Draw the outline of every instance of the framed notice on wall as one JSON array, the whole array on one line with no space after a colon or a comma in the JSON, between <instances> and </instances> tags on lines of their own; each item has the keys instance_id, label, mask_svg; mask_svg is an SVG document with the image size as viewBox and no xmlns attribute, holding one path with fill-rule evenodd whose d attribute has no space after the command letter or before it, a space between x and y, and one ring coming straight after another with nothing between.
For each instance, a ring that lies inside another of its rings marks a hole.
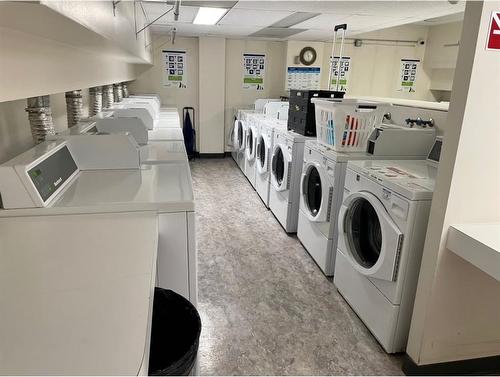
<instances>
[{"instance_id":1,"label":"framed notice on wall","mask_svg":"<svg viewBox=\"0 0 500 377\"><path fill-rule=\"evenodd\" d=\"M419 67L420 63L420 60L412 59L401 59L400 68L400 78L399 82L400 82L398 90L404 92L412 93L416 91L416 81Z\"/></svg>"},{"instance_id":2,"label":"framed notice on wall","mask_svg":"<svg viewBox=\"0 0 500 377\"><path fill-rule=\"evenodd\" d=\"M311 90L320 89L320 77L321 71L320 67L304 67L288 66L287 69L287 74L286 89Z\"/></svg>"},{"instance_id":3,"label":"framed notice on wall","mask_svg":"<svg viewBox=\"0 0 500 377\"><path fill-rule=\"evenodd\" d=\"M162 50L163 64L163 86L170 88L187 88L187 55L186 51L172 50Z\"/></svg>"},{"instance_id":4,"label":"framed notice on wall","mask_svg":"<svg viewBox=\"0 0 500 377\"><path fill-rule=\"evenodd\" d=\"M339 57L335 56L332 61L332 71L331 86L332 90L335 90L337 83L337 79L339 82L338 90L341 91L346 92L348 86L350 73L352 64L350 56L343 56L339 63Z\"/></svg>"},{"instance_id":5,"label":"framed notice on wall","mask_svg":"<svg viewBox=\"0 0 500 377\"><path fill-rule=\"evenodd\" d=\"M264 83L266 60L265 54L261 54L243 53L243 72L242 85L243 89L250 89L259 91L264 90Z\"/></svg>"}]
</instances>

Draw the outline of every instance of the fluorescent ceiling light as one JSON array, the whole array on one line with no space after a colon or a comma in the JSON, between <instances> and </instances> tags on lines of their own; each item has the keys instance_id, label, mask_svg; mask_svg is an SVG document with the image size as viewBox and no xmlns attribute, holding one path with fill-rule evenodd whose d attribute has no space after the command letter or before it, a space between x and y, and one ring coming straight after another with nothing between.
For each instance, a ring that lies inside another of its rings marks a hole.
<instances>
[{"instance_id":1,"label":"fluorescent ceiling light","mask_svg":"<svg viewBox=\"0 0 500 377\"><path fill-rule=\"evenodd\" d=\"M209 25L215 25L226 13L229 10L225 8L218 8L200 7L194 20L192 24Z\"/></svg>"}]
</instances>

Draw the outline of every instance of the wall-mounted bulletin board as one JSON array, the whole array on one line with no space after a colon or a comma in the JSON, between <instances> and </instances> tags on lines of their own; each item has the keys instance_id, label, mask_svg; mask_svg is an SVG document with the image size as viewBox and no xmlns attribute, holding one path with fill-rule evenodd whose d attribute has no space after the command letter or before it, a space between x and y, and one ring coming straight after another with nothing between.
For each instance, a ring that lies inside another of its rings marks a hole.
<instances>
[{"instance_id":1,"label":"wall-mounted bulletin board","mask_svg":"<svg viewBox=\"0 0 500 377\"><path fill-rule=\"evenodd\" d=\"M264 90L264 82L266 62L266 58L265 54L245 53L243 55L243 66L242 85L243 89L247 89L260 91Z\"/></svg>"},{"instance_id":2,"label":"wall-mounted bulletin board","mask_svg":"<svg viewBox=\"0 0 500 377\"><path fill-rule=\"evenodd\" d=\"M186 51L172 50L162 50L162 54L164 67L163 72L163 86L170 88L187 88L187 55Z\"/></svg>"}]
</instances>

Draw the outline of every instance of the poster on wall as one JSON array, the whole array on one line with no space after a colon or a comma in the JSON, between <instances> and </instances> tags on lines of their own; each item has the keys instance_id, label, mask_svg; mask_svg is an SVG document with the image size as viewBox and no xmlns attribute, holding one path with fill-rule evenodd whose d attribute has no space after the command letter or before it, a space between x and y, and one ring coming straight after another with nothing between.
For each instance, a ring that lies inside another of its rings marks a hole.
<instances>
[{"instance_id":1,"label":"poster on wall","mask_svg":"<svg viewBox=\"0 0 500 377\"><path fill-rule=\"evenodd\" d=\"M320 90L320 77L321 71L320 67L287 67L287 76L286 89L311 90Z\"/></svg>"},{"instance_id":2,"label":"poster on wall","mask_svg":"<svg viewBox=\"0 0 500 377\"><path fill-rule=\"evenodd\" d=\"M412 93L416 91L416 80L419 68L420 60L412 59L401 59L401 67L400 78L399 91L405 92Z\"/></svg>"},{"instance_id":3,"label":"poster on wall","mask_svg":"<svg viewBox=\"0 0 500 377\"><path fill-rule=\"evenodd\" d=\"M260 91L264 90L264 83L266 60L265 54L243 53L243 72L242 85L243 89L248 89Z\"/></svg>"},{"instance_id":4,"label":"poster on wall","mask_svg":"<svg viewBox=\"0 0 500 377\"><path fill-rule=\"evenodd\" d=\"M163 86L170 88L187 88L187 64L186 59L187 55L186 51L172 50L162 50L163 62L164 66L163 81Z\"/></svg>"},{"instance_id":5,"label":"poster on wall","mask_svg":"<svg viewBox=\"0 0 500 377\"><path fill-rule=\"evenodd\" d=\"M346 92L348 87L350 71L351 71L352 65L351 57L347 56L343 56L339 63L339 57L335 56L333 59L332 66L331 86L332 90L336 90L337 81L338 79L339 83L338 90L341 91Z\"/></svg>"}]
</instances>

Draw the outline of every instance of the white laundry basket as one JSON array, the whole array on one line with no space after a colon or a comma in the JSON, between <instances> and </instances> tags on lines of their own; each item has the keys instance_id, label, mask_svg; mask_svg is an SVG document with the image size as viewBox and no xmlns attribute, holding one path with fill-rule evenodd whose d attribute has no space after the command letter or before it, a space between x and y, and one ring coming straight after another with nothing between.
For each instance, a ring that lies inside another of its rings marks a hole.
<instances>
[{"instance_id":1,"label":"white laundry basket","mask_svg":"<svg viewBox=\"0 0 500 377\"><path fill-rule=\"evenodd\" d=\"M318 142L336 151L343 152L357 152L366 151L367 147L368 139L374 128L382 123L383 117L390 105L387 103L363 101L355 99L326 99L314 98L310 100L315 106L315 114L317 138Z\"/></svg>"}]
</instances>

